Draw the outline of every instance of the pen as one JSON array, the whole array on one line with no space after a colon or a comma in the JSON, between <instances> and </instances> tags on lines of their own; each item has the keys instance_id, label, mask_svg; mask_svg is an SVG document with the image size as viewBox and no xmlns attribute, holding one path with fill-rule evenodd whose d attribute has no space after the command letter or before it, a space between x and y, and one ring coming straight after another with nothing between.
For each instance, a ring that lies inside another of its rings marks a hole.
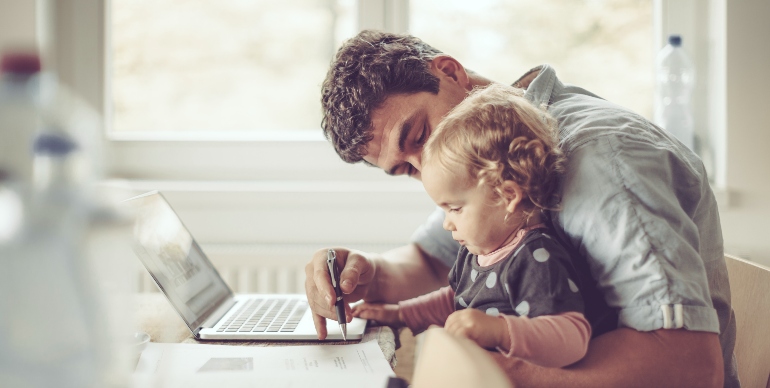
<instances>
[{"instance_id":1,"label":"pen","mask_svg":"<svg viewBox=\"0 0 770 388\"><path fill-rule=\"evenodd\" d=\"M336 296L336 300L335 304L338 320L344 341L347 341L346 336L347 332L346 327L346 320L345 307L340 286L340 275L336 259L336 253L333 249L329 249L327 253L327 262L332 284L334 288Z\"/></svg>"}]
</instances>

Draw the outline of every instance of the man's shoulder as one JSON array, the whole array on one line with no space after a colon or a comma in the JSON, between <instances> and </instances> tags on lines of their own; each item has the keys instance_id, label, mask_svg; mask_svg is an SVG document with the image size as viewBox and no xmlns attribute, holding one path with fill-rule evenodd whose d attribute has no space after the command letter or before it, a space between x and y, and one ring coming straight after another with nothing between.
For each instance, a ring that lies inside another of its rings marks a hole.
<instances>
[{"instance_id":1,"label":"man's shoulder","mask_svg":"<svg viewBox=\"0 0 770 388\"><path fill-rule=\"evenodd\" d=\"M545 63L529 71L513 85L527 86L526 98L538 106L545 106L550 114L559 122L559 132L560 146L567 152L576 147L584 145L590 140L603 136L611 136L616 135L660 138L653 125L645 118L629 109L606 100L595 94L581 87L563 83L558 77L554 69Z\"/></svg>"}]
</instances>

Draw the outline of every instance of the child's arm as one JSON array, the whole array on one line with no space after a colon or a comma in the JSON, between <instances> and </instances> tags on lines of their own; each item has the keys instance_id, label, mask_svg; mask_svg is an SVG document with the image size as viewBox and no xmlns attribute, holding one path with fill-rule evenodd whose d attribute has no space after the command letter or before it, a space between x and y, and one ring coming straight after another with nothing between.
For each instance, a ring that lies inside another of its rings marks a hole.
<instances>
[{"instance_id":1,"label":"child's arm","mask_svg":"<svg viewBox=\"0 0 770 388\"><path fill-rule=\"evenodd\" d=\"M365 319L370 319L393 326L408 326L415 335L425 330L432 324L443 325L447 318L454 310L454 293L451 288L447 286L436 291L395 304L362 303L353 307L353 316Z\"/></svg>"},{"instance_id":2,"label":"child's arm","mask_svg":"<svg viewBox=\"0 0 770 388\"><path fill-rule=\"evenodd\" d=\"M590 325L580 312L568 312L556 315L545 315L533 318L509 316L505 315L492 316L473 308L468 308L454 313L447 319L445 327L447 332L469 338L485 348L496 348L507 357L516 357L541 366L558 368L569 365L579 360L585 355L591 335Z\"/></svg>"},{"instance_id":3,"label":"child's arm","mask_svg":"<svg viewBox=\"0 0 770 388\"><path fill-rule=\"evenodd\" d=\"M352 306L352 316L359 318L376 321L377 323L395 327L401 327L405 325L401 317L398 304L386 304L366 302Z\"/></svg>"},{"instance_id":4,"label":"child's arm","mask_svg":"<svg viewBox=\"0 0 770 388\"><path fill-rule=\"evenodd\" d=\"M580 312L567 312L556 315L546 315L533 318L509 316L499 316L506 321L508 335L503 343L497 349L506 356L520 358L544 367L561 367L569 365L581 359L586 353L591 335L591 325Z\"/></svg>"},{"instance_id":5,"label":"child's arm","mask_svg":"<svg viewBox=\"0 0 770 388\"><path fill-rule=\"evenodd\" d=\"M404 301L398 303L400 315L405 323L415 335L424 331L431 325L435 324L443 326L447 318L455 311L454 304L454 291L449 285L433 292L414 298Z\"/></svg>"}]
</instances>

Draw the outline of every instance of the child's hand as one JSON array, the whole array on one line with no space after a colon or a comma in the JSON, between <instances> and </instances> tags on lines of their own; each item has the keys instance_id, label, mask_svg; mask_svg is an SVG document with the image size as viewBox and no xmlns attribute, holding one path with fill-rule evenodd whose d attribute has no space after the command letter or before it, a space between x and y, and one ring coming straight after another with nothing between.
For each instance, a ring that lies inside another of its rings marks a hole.
<instances>
[{"instance_id":1,"label":"child's hand","mask_svg":"<svg viewBox=\"0 0 770 388\"><path fill-rule=\"evenodd\" d=\"M352 312L354 317L373 320L385 325L399 327L405 325L400 313L399 306L396 304L363 303L352 307Z\"/></svg>"},{"instance_id":2,"label":"child's hand","mask_svg":"<svg viewBox=\"0 0 770 388\"><path fill-rule=\"evenodd\" d=\"M485 314L485 313L473 308L468 308L452 313L447 319L444 327L447 332L451 334L465 337L474 341L484 348L494 348L499 346L504 349L510 348L510 340L506 321L498 317Z\"/></svg>"}]
</instances>

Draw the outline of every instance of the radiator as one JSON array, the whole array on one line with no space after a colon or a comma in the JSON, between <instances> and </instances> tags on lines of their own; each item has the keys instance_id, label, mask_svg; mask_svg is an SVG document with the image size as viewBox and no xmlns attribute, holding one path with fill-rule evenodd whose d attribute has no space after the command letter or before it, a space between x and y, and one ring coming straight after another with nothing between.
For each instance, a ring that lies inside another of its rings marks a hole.
<instances>
[{"instance_id":1,"label":"radiator","mask_svg":"<svg viewBox=\"0 0 770 388\"><path fill-rule=\"evenodd\" d=\"M274 268L259 262L264 260L256 260L250 265L239 265L215 264L220 274L231 289L237 293L293 293L304 294L305 271L303 267ZM140 292L160 292L153 279L142 269L139 275L139 283L138 288Z\"/></svg>"},{"instance_id":2,"label":"radiator","mask_svg":"<svg viewBox=\"0 0 770 388\"><path fill-rule=\"evenodd\" d=\"M235 293L293 293L304 294L305 266L319 246L294 244L290 245L251 245L215 244L202 247L221 276ZM160 292L146 270L142 267L138 269L138 292ZM356 246L361 250L373 252L381 252L394 247L385 245L369 245L364 247Z\"/></svg>"}]
</instances>

